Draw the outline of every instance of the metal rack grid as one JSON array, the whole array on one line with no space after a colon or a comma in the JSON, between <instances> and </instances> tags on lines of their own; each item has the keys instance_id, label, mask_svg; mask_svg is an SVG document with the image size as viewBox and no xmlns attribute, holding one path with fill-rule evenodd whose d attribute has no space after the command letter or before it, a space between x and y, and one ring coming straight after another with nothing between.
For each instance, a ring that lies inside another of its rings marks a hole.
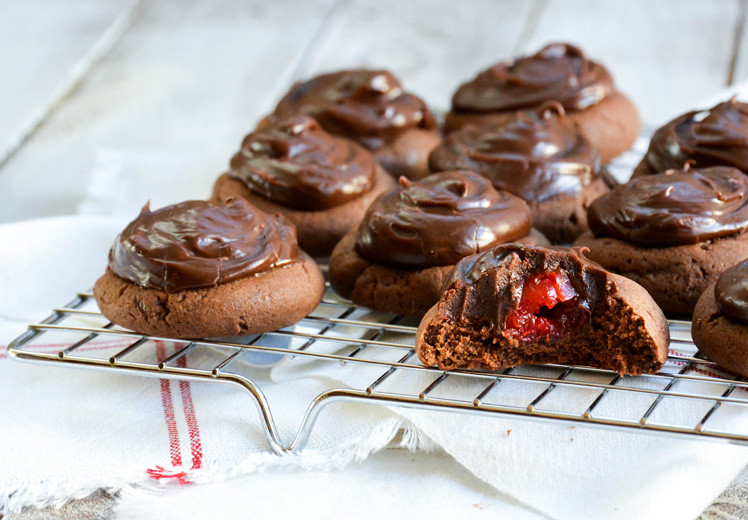
<instances>
[{"instance_id":1,"label":"metal rack grid","mask_svg":"<svg viewBox=\"0 0 748 520\"><path fill-rule=\"evenodd\" d=\"M643 432L673 434L694 438L720 440L748 445L748 382L728 373L707 360L696 357L696 350L690 339L690 322L670 321L672 340L668 361L659 374L629 377L610 371L578 366L550 365L509 368L500 372L462 371L446 372L420 364L413 348L415 321L358 307L338 297L329 288L320 306L296 326L251 337L220 340L178 340L145 336L118 328L99 313L91 293L79 293L76 298L37 324L33 324L9 345L8 354L13 359L185 380L229 383L242 387L253 396L270 447L277 453L295 452L304 446L320 413L328 404L343 401L551 421ZM304 375L308 369L340 381L340 385L327 390L312 399L293 439L281 440L264 390L247 375L247 367L271 369L291 366ZM174 346L172 355L164 356L164 343Z\"/></svg>"}]
</instances>

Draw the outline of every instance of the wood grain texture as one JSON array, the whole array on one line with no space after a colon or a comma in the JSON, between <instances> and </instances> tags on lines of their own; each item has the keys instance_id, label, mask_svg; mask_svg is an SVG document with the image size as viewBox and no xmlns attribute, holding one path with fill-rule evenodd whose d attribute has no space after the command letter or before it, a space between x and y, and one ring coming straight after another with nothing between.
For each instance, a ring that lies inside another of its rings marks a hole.
<instances>
[{"instance_id":1,"label":"wood grain texture","mask_svg":"<svg viewBox=\"0 0 748 520\"><path fill-rule=\"evenodd\" d=\"M736 83L736 80L742 73L744 77L747 71L744 63L748 63L748 60L745 55L745 49L742 49L746 30L746 24L748 21L748 0L738 0L739 4L738 13L734 21L733 34L733 47L731 55L726 86L731 86Z\"/></svg>"},{"instance_id":2,"label":"wood grain texture","mask_svg":"<svg viewBox=\"0 0 748 520\"><path fill-rule=\"evenodd\" d=\"M389 67L401 78L407 89L422 95L436 109L446 109L455 87L495 61L535 50L547 42L561 39L579 43L592 56L608 64L619 84L639 105L644 121L654 125L683 111L725 84L734 45L734 28L740 0L705 2L698 0L633 0L629 2L570 0L517 0L421 1L373 0L249 1L166 0L146 3L134 24L117 45L9 163L0 169L0 222L75 212L83 195L94 159L104 150L187 151L201 155L209 166L204 174L212 178L222 171L241 138L270 109L294 79L345 67ZM50 46L51 29L38 32L29 47ZM34 83L32 68L18 76L17 84ZM0 32L0 43L13 40ZM73 23L61 15L60 25ZM34 60L27 54L19 64Z\"/></svg>"},{"instance_id":3,"label":"wood grain texture","mask_svg":"<svg viewBox=\"0 0 748 520\"><path fill-rule=\"evenodd\" d=\"M748 0L739 0L740 4L739 14L734 21L734 35L735 47L733 52L730 73L727 84L731 85L745 82L748 78Z\"/></svg>"},{"instance_id":4,"label":"wood grain texture","mask_svg":"<svg viewBox=\"0 0 748 520\"><path fill-rule=\"evenodd\" d=\"M0 18L0 61L3 65L3 80L0 84L0 97L3 101L3 116L0 120L0 162L6 153L21 143L23 139L57 102L75 86L75 80L85 75L88 63L84 63L90 50L98 50L95 45L113 29L116 31L120 17L136 4L134 0L114 0L110 2L61 2L54 0L40 0L32 6L24 2L8 2L3 5L3 14Z\"/></svg>"},{"instance_id":5,"label":"wood grain texture","mask_svg":"<svg viewBox=\"0 0 748 520\"><path fill-rule=\"evenodd\" d=\"M452 0L416 1L384 0L365 0L343 4L335 12L328 29L319 44L318 52L298 74L304 78L326 71L344 68L387 68L402 80L407 89L421 96L438 111L448 109L452 93L460 83L470 78L496 60L510 55L531 10L531 2L516 0L498 2L490 0L475 0L456 2Z\"/></svg>"},{"instance_id":6,"label":"wood grain texture","mask_svg":"<svg viewBox=\"0 0 748 520\"><path fill-rule=\"evenodd\" d=\"M214 178L225 167L232 153L261 114L269 109L289 83L308 44L324 24L334 0L316 0L301 2L238 2L226 0L216 2L167 0L148 4L126 36L60 109L56 111L26 145L4 168L0 175L0 221L21 220L27 218L75 212L97 152L104 149L148 149L199 152L214 159L215 170L204 173Z\"/></svg>"},{"instance_id":7,"label":"wood grain texture","mask_svg":"<svg viewBox=\"0 0 748 520\"><path fill-rule=\"evenodd\" d=\"M629 0L622 2L611 0L590 1L584 0L549 0L539 17L537 27L520 50L524 53L533 52L547 42L563 40L578 44L593 58L607 65L621 90L628 94L639 107L643 122L650 125L658 125L685 111L703 98L725 87L734 40L734 24L739 11L739 0L724 0L717 2L704 2L700 0Z\"/></svg>"}]
</instances>

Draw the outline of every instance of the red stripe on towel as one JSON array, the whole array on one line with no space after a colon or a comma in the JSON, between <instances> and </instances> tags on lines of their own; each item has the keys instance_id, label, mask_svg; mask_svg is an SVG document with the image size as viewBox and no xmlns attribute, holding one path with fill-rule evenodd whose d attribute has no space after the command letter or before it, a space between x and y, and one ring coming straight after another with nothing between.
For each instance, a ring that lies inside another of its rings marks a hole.
<instances>
[{"instance_id":1,"label":"red stripe on towel","mask_svg":"<svg viewBox=\"0 0 748 520\"><path fill-rule=\"evenodd\" d=\"M170 381L167 379L160 379L160 386L161 395L169 439L171 460L172 466L182 466L181 448L171 392ZM156 341L157 360L160 362L167 358L165 342L161 341Z\"/></svg>"},{"instance_id":2,"label":"red stripe on towel","mask_svg":"<svg viewBox=\"0 0 748 520\"><path fill-rule=\"evenodd\" d=\"M185 417L188 428L192 458L192 469L200 469L202 460L202 448L199 428L195 412L194 405L191 395L190 383L187 381L180 381L179 383L182 400L184 408ZM177 359L176 365L185 369L186 366L186 354Z\"/></svg>"}]
</instances>

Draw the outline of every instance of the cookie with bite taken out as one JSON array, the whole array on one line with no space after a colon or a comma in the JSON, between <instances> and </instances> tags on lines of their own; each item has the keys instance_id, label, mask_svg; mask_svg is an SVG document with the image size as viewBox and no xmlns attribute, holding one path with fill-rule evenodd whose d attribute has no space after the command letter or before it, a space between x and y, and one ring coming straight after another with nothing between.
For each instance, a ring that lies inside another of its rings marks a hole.
<instances>
[{"instance_id":1,"label":"cookie with bite taken out","mask_svg":"<svg viewBox=\"0 0 748 520\"><path fill-rule=\"evenodd\" d=\"M506 244L466 258L459 262L445 283L445 289L439 301L423 317L416 334L417 355L425 365L438 367L443 370L468 369L496 370L526 364L576 364L612 370L625 374L656 373L666 361L669 338L668 324L662 312L646 291L633 281L609 272L589 260L577 249L554 248L550 249L520 244Z\"/></svg>"}]
</instances>

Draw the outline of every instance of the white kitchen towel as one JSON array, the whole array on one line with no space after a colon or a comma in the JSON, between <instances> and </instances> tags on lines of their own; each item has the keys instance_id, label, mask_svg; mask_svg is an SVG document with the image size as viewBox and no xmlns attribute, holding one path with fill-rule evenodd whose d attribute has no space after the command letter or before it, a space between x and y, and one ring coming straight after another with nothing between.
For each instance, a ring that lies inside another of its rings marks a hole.
<instances>
[{"instance_id":1,"label":"white kitchen towel","mask_svg":"<svg viewBox=\"0 0 748 520\"><path fill-rule=\"evenodd\" d=\"M115 508L117 520L141 520L145 518L162 520L209 519L303 518L307 520L325 520L343 518L407 519L412 520L431 518L477 519L545 520L546 516L529 509L501 494L472 475L449 456L439 451L408 451L397 449L386 449L373 454L365 460L338 470L286 470L249 474L222 482L191 486L172 486L167 493L156 493L131 488L122 493Z\"/></svg>"},{"instance_id":2,"label":"white kitchen towel","mask_svg":"<svg viewBox=\"0 0 748 520\"><path fill-rule=\"evenodd\" d=\"M25 505L83 495L99 487L119 488L160 480L206 483L259 471L339 468L387 445L400 429L406 428L405 443L413 447L425 443L441 447L475 475L507 495L553 518L653 518L694 516L714 499L748 461L748 449L730 445L570 427L566 425L400 409L395 411L369 406L331 406L322 413L307 450L295 456L281 457L270 453L249 395L234 388L14 363L0 358L0 399L4 420L0 435L0 489L5 512ZM122 224L120 219L80 216L0 226L0 244L15 245L19 253L0 256L2 278L2 338L6 341L24 329L23 322L67 301L76 290L88 288L102 267L107 247ZM300 360L268 367L244 366L267 394L282 436L287 440L296 429L311 396L357 378L356 371ZM105 340L85 347L109 355L125 343ZM424 388L430 380L422 375L397 374L417 388ZM744 413L722 419L735 426L737 420L748 429L748 416ZM457 384L448 390L454 394L475 392L471 386ZM37 348L51 352L58 346L51 336ZM507 388L496 399L526 399ZM575 399L559 396L562 406L579 406ZM626 413L627 405L621 402L609 413ZM166 343L160 356L168 355L173 347ZM339 350L341 344L329 342L330 351ZM279 490L276 501L287 491Z\"/></svg>"},{"instance_id":3,"label":"white kitchen towel","mask_svg":"<svg viewBox=\"0 0 748 520\"><path fill-rule=\"evenodd\" d=\"M474 474L498 490L553 518L652 518L693 516L711 502L748 461L748 449L728 445L597 430L564 425L410 410L350 405L329 407L322 414L307 449L295 456L280 457L270 452L251 401L247 393L217 385L154 380L121 375L18 364L0 359L0 396L4 418L0 436L0 491L6 512L30 503L82 495L102 486L118 488L160 480L206 482L274 469L338 468L387 445L400 429L406 428L406 445L437 444ZM23 322L69 300L75 291L88 288L103 268L107 248L123 223L122 218L79 216L0 226L0 243L10 248L0 258L2 278L2 338L5 342L24 329ZM294 432L311 397L328 388L345 384L360 375L343 367L297 360L269 367L244 366L268 395L281 435L287 440ZM397 374L416 388L424 388L430 380L424 375ZM102 341L84 348L100 349L105 357L124 343ZM494 397L508 401L527 399L507 386ZM748 429L744 413L723 418L733 426L740 420ZM448 391L470 393L476 389L458 382ZM560 406L580 406L578 401L559 394ZM38 349L56 349L53 333ZM627 413L627 404L620 404L610 413ZM160 356L168 355L173 347L165 343ZM341 349L340 343L329 342L330 351Z\"/></svg>"},{"instance_id":4,"label":"white kitchen towel","mask_svg":"<svg viewBox=\"0 0 748 520\"><path fill-rule=\"evenodd\" d=\"M0 357L0 400L3 420L0 430L0 511L7 513L28 505L37 505L82 496L100 487L121 488L133 483L175 478L185 482L182 471L203 469L215 478L239 465L247 472L270 466L339 467L385 446L406 423L383 408L367 408L364 413L352 414L343 409L331 410L310 442L310 449L294 456L280 457L270 453L253 405L247 394L232 388L167 381L11 362L4 351ZM64 305L79 290L87 290L104 266L107 248L123 223L118 219L80 216L48 219L0 226L0 244L7 248L0 257L0 340L5 344L25 329L25 323L42 318L54 306ZM323 377L282 382L266 390L271 401L285 403L276 419L280 433L286 437L293 431L307 404L293 398L298 393L315 395L331 384ZM81 347L82 351L108 357L127 344L115 338L104 338ZM56 352L62 343L71 342L71 334L47 332L32 348L40 352ZM172 344L165 344L155 352L162 358L171 353ZM412 436L405 436L414 447L418 444ZM261 366L256 379L262 380Z\"/></svg>"}]
</instances>

